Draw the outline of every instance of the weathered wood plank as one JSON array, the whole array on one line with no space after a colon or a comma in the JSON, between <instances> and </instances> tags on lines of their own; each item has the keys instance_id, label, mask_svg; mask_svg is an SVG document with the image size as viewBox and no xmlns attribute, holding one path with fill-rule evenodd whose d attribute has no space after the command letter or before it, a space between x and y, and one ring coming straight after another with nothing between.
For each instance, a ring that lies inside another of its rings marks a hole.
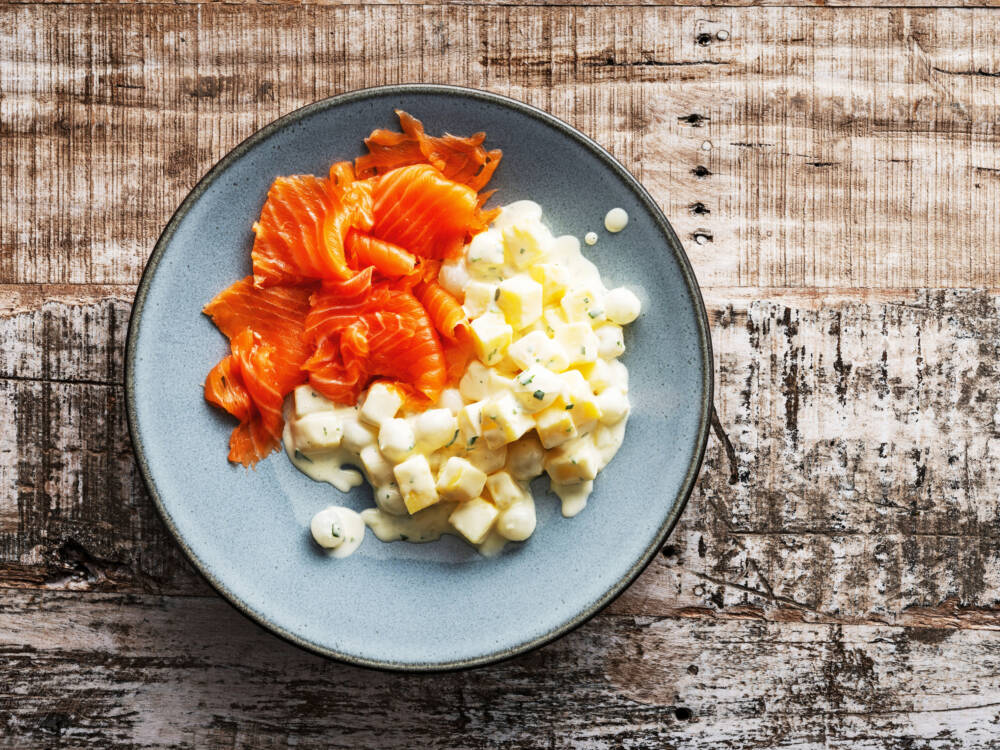
<instances>
[{"instance_id":1,"label":"weathered wood plank","mask_svg":"<svg viewBox=\"0 0 1000 750\"><path fill-rule=\"evenodd\" d=\"M1000 286L1000 234L993 218L1000 203L1000 166L997 129L1000 87L1000 28L989 10L638 8L421 7L31 6L0 9L0 283L134 283L163 223L198 177L226 151L268 120L318 98L363 86L417 80L458 83L499 91L544 107L600 140L643 179L684 237L703 284L718 286L893 287Z\"/></svg>"},{"instance_id":2,"label":"weathered wood plank","mask_svg":"<svg viewBox=\"0 0 1000 750\"><path fill-rule=\"evenodd\" d=\"M1000 644L992 633L905 628L882 625L829 625L602 616L539 652L473 672L434 676L392 675L333 665L272 638L218 599L175 597L0 592L0 669L4 675L0 712L2 747L186 747L467 748L757 748L992 748L1000 709Z\"/></svg>"},{"instance_id":3,"label":"weathered wood plank","mask_svg":"<svg viewBox=\"0 0 1000 750\"><path fill-rule=\"evenodd\" d=\"M997 0L902 0L895 2L888 0L616 0L615 6L720 8L737 7L842 8L897 7L927 9L948 8L980 8L997 7ZM240 4L246 6L258 5L291 7L328 6L374 6L429 5L480 6L528 6L603 7L607 5L596 0L461 0L367 0L362 3L348 0L240 0ZM152 5L174 3L193 6L214 4L217 0L7 0L12 5L48 5L59 4L82 5L126 4L133 5Z\"/></svg>"},{"instance_id":4,"label":"weathered wood plank","mask_svg":"<svg viewBox=\"0 0 1000 750\"><path fill-rule=\"evenodd\" d=\"M987 292L878 291L852 298L847 292L768 291L764 301L753 290L708 289L717 358L717 406L732 454L718 437L712 438L700 483L665 553L612 608L616 613L856 623L874 622L1000 627L992 609L1000 591L1000 509L995 488L1000 467L999 387L994 373L1000 329L1000 294ZM121 401L122 353L127 302L113 299L85 302L50 301L0 318L0 402L15 419L0 456L0 486L18 488L0 499L0 585L131 591L205 593L166 535L140 485L131 457Z\"/></svg>"}]
</instances>

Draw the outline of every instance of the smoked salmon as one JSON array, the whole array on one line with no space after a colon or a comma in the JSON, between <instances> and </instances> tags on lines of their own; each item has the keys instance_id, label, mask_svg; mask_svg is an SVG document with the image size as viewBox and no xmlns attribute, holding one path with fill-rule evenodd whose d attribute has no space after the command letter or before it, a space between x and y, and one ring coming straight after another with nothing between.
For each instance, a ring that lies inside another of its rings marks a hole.
<instances>
[{"instance_id":1,"label":"smoked salmon","mask_svg":"<svg viewBox=\"0 0 1000 750\"><path fill-rule=\"evenodd\" d=\"M459 302L436 282L442 260L459 255L465 243L488 226L497 213L483 208L490 192L483 192L503 154L485 149L483 132L464 138L451 135L429 136L418 119L398 110L402 133L376 129L365 141L369 153L354 160L334 163L325 177L310 175L279 176L274 180L253 230L252 274L230 285L203 308L230 343L230 352L207 374L204 398L239 420L231 435L229 460L251 467L279 446L284 423L281 407L291 390L307 382L320 393L338 403L353 404L374 380L390 381L406 394L409 405L422 408L437 401L445 385L457 382L472 353L468 320Z\"/></svg>"},{"instance_id":2,"label":"smoked salmon","mask_svg":"<svg viewBox=\"0 0 1000 750\"><path fill-rule=\"evenodd\" d=\"M375 131L364 141L370 153L355 159L355 166L359 176L368 177L383 174L399 167L422 163L430 164L443 174L446 178L465 185L478 193L489 182L502 157L501 150L487 151L482 145L486 136L482 131L464 139L448 134L439 137L427 136L421 122L405 112L396 110L403 133L380 129Z\"/></svg>"}]
</instances>

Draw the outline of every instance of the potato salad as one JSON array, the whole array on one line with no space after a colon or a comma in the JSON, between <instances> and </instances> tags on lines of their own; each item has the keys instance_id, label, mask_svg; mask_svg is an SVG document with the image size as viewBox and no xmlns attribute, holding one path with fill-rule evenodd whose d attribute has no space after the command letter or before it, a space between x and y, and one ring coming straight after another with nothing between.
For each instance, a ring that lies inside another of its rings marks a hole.
<instances>
[{"instance_id":1,"label":"potato salad","mask_svg":"<svg viewBox=\"0 0 1000 750\"><path fill-rule=\"evenodd\" d=\"M579 240L571 236L554 237L544 222L540 205L522 200L506 206L488 229L474 237L460 257L442 265L438 282L461 302L469 320L475 356L456 385L445 390L434 407L418 412L407 411L402 394L390 383L376 381L353 407L332 404L306 385L298 387L287 404L283 441L289 457L300 470L345 492L367 479L373 489L375 507L360 512L360 520L382 541L427 542L447 533L460 536L486 554L496 553L508 542L523 542L533 534L537 523L531 481L544 473L567 518L584 509L597 477L621 445L630 408L623 329L640 315L640 301L628 288L606 288L596 267L582 255ZM319 513L311 528L316 541L341 556L361 542L349 511L333 506Z\"/></svg>"}]
</instances>

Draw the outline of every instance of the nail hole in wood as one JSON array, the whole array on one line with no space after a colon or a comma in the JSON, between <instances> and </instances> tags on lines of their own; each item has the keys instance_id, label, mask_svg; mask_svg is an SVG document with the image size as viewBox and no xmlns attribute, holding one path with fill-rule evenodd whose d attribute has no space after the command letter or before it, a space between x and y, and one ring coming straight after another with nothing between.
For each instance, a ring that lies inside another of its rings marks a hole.
<instances>
[{"instance_id":1,"label":"nail hole in wood","mask_svg":"<svg viewBox=\"0 0 1000 750\"><path fill-rule=\"evenodd\" d=\"M693 712L689 708L685 707L677 707L674 712L676 718L680 721L687 721L692 718Z\"/></svg>"}]
</instances>

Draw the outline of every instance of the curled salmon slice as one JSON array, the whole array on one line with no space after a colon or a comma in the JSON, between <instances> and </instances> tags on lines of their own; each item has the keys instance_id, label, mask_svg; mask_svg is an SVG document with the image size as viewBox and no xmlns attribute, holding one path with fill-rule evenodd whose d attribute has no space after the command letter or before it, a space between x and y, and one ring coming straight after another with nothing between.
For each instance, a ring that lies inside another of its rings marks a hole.
<instances>
[{"instance_id":1,"label":"curled salmon slice","mask_svg":"<svg viewBox=\"0 0 1000 750\"><path fill-rule=\"evenodd\" d=\"M428 136L420 120L401 110L395 110L400 121L401 133L379 128L364 140L369 153L354 160L358 176L368 177L383 174L399 167L422 163L430 164L440 171L445 177L479 191L489 182L502 157L501 150L488 151L482 146L486 133L480 132L464 138L448 134L438 137Z\"/></svg>"}]
</instances>

